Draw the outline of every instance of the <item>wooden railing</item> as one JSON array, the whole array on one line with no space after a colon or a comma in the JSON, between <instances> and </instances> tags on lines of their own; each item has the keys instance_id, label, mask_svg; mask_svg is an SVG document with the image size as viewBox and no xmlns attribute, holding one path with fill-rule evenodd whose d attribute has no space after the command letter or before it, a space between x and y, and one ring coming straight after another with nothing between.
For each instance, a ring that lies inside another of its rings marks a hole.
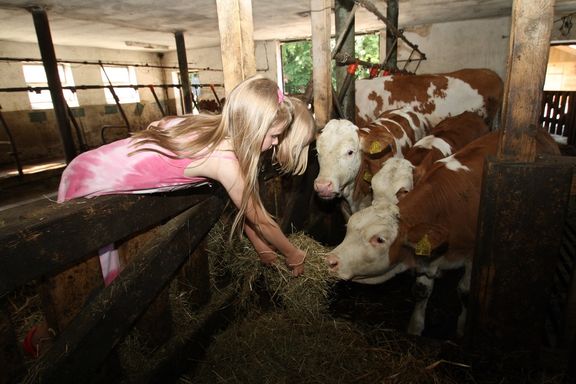
<instances>
[{"instance_id":1,"label":"wooden railing","mask_svg":"<svg viewBox=\"0 0 576 384\"><path fill-rule=\"evenodd\" d=\"M99 286L89 299L84 298L83 306L75 309L77 313L58 334L52 345L35 363L33 369L37 379L42 382L86 382L101 369L113 349L129 331L154 300L170 283L221 215L226 198L220 187L201 187L170 194L109 196L92 199L78 199L60 205L47 200L7 210L0 215L0 346L0 383L21 382L26 375L23 356L11 320L10 294L24 285L34 281L57 280L59 274L93 259L96 251L101 246L122 240L138 232L154 228L154 237L142 247L142 251L108 287L104 288L98 272L95 277ZM204 268L196 268L196 273L208 274L207 260L203 260ZM191 283L206 282L207 278L197 278ZM57 328L60 322L57 318L52 325ZM76 294L69 291L64 294Z\"/></svg>"},{"instance_id":2,"label":"wooden railing","mask_svg":"<svg viewBox=\"0 0 576 384\"><path fill-rule=\"evenodd\" d=\"M544 91L540 120L541 126L548 130L550 134L564 138L567 145L576 145L576 92L572 91Z\"/></svg>"}]
</instances>

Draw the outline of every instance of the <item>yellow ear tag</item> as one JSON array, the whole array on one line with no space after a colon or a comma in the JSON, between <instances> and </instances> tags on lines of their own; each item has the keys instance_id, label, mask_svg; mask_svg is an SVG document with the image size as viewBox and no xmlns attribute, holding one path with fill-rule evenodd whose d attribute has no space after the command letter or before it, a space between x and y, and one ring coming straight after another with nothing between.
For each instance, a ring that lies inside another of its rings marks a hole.
<instances>
[{"instance_id":1,"label":"yellow ear tag","mask_svg":"<svg viewBox=\"0 0 576 384\"><path fill-rule=\"evenodd\" d=\"M364 175L363 176L363 180L369 183L371 182L373 176L369 171L365 171Z\"/></svg>"},{"instance_id":2,"label":"yellow ear tag","mask_svg":"<svg viewBox=\"0 0 576 384\"><path fill-rule=\"evenodd\" d=\"M428 234L425 234L423 238L417 243L415 249L415 253L416 255L425 256L430 256L431 254L431 244L428 238Z\"/></svg>"},{"instance_id":3,"label":"yellow ear tag","mask_svg":"<svg viewBox=\"0 0 576 384\"><path fill-rule=\"evenodd\" d=\"M381 152L382 152L383 149L381 143L378 141L373 141L370 146L369 151L370 154L375 154Z\"/></svg>"}]
</instances>

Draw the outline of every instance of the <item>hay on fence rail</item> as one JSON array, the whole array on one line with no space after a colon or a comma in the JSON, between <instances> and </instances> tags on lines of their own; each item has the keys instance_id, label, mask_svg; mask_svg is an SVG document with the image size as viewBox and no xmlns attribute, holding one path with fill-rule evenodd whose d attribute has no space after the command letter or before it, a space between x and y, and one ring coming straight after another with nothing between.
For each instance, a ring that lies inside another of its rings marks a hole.
<instances>
[{"instance_id":1,"label":"hay on fence rail","mask_svg":"<svg viewBox=\"0 0 576 384\"><path fill-rule=\"evenodd\" d=\"M327 309L329 288L337 280L329 271L324 259L329 249L301 232L290 235L289 238L292 243L307 253L304 266L304 274L295 278L285 264L282 256L278 255L278 261L272 266L266 266L261 263L258 255L247 238L234 238L232 242L228 241L228 228L220 221L209 234L208 247L212 275L217 279L223 276L229 276L234 284L238 285L239 297L242 303L247 304L251 303L255 296L255 287L262 283L274 302L278 302L287 310L299 313L306 317L315 316Z\"/></svg>"}]
</instances>

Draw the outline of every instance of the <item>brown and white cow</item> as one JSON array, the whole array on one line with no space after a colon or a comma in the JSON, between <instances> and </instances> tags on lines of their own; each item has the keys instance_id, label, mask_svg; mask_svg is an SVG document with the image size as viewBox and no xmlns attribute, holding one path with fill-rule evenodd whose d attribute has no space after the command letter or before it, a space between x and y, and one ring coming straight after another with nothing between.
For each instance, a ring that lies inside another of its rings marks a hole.
<instances>
[{"instance_id":1,"label":"brown and white cow","mask_svg":"<svg viewBox=\"0 0 576 384\"><path fill-rule=\"evenodd\" d=\"M332 199L341 196L345 198L353 212L372 203L368 185L366 189L361 186L361 190L355 190L354 184L358 178L369 178L380 169L385 160L393 156L402 157L411 146L429 132L429 123L417 113L401 109L384 113L374 122L360 129L348 120L338 119L330 120L322 130L316 141L320 171L314 183L314 187L319 196L324 199Z\"/></svg>"},{"instance_id":2,"label":"brown and white cow","mask_svg":"<svg viewBox=\"0 0 576 384\"><path fill-rule=\"evenodd\" d=\"M485 119L490 126L493 122L500 107L503 90L503 83L500 77L494 72L488 69L463 69L455 72L440 74L424 74L420 75L398 74L368 79L357 80L355 84L356 123L361 127L376 119L385 111L400 108L408 108L423 115L434 126L448 117L457 115L466 111L475 112Z\"/></svg>"},{"instance_id":3,"label":"brown and white cow","mask_svg":"<svg viewBox=\"0 0 576 384\"><path fill-rule=\"evenodd\" d=\"M416 143L408 151L405 157L408 160L415 166L413 183L416 184L424 174L436 161L451 155L462 148L469 143L482 136L489 133L490 129L483 119L478 115L472 112L465 112L456 116L445 119L432 129L431 134L423 138Z\"/></svg>"},{"instance_id":4,"label":"brown and white cow","mask_svg":"<svg viewBox=\"0 0 576 384\"><path fill-rule=\"evenodd\" d=\"M465 271L458 288L461 293L469 291L471 260L475 244L482 175L485 157L496 154L500 132L493 132L477 139L453 155L436 162L415 187L396 204L386 200L376 201L373 205L353 214L348 222L345 238L327 257L328 266L339 278L366 284L376 284L384 282L402 271L414 268L418 273L417 283L426 289L426 297L415 306L408 330L412 334L420 334L424 326L427 298L433 287L434 278L443 270L465 267ZM546 131L540 130L537 136L537 153L559 154L558 146ZM463 330L464 310L459 320L459 331ZM429 256L441 250L437 257ZM415 256L415 250L419 251L420 256Z\"/></svg>"}]
</instances>

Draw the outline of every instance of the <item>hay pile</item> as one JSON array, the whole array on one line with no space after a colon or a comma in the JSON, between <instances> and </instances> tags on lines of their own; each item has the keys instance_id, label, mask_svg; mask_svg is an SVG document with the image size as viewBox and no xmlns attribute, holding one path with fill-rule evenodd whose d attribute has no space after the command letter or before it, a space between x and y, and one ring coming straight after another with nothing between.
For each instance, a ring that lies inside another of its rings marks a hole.
<instances>
[{"instance_id":1,"label":"hay pile","mask_svg":"<svg viewBox=\"0 0 576 384\"><path fill-rule=\"evenodd\" d=\"M257 253L247 238L235 238L229 243L229 229L222 220L209 232L208 247L211 274L216 286L222 280L234 284L238 287L239 299L244 307L255 305L262 298L261 293L269 294L271 301L286 310L305 318L317 317L327 310L330 287L337 279L329 273L324 257L330 250L301 232L290 235L289 239L293 244L307 252L304 268L304 274L297 278L293 277L291 271L287 268L281 255L279 255L277 263L270 267L262 264Z\"/></svg>"},{"instance_id":2,"label":"hay pile","mask_svg":"<svg viewBox=\"0 0 576 384\"><path fill-rule=\"evenodd\" d=\"M307 322L302 322L291 317L288 312L276 312L262 314L234 324L217 336L208 351L206 357L196 370L180 378L180 384L251 383L299 384L314 383L463 383L443 370L447 363L438 359L438 349L418 346L406 337L395 331L381 329L377 338L359 330L351 323L326 317ZM467 372L467 367L462 366L457 368Z\"/></svg>"}]
</instances>

